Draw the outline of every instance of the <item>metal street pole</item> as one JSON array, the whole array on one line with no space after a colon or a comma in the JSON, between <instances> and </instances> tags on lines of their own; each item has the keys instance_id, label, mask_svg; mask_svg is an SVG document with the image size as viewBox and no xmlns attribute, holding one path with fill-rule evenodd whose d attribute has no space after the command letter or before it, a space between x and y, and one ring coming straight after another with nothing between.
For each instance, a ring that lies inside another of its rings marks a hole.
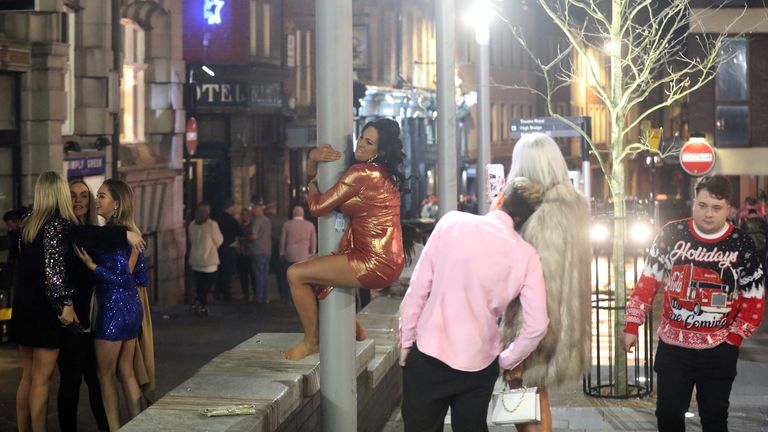
<instances>
[{"instance_id":1,"label":"metal street pole","mask_svg":"<svg viewBox=\"0 0 768 432\"><path fill-rule=\"evenodd\" d=\"M491 150L490 127L489 75L489 28L490 10L486 0L478 0L476 39L478 51L477 64L478 97L477 112L477 143L476 176L478 208L478 213L482 215L488 212L490 205L488 201L487 184L487 165L490 161Z\"/></svg>"},{"instance_id":2,"label":"metal street pole","mask_svg":"<svg viewBox=\"0 0 768 432\"><path fill-rule=\"evenodd\" d=\"M110 89L115 97L114 106L112 139L111 146L111 178L119 179L119 158L121 118L120 115L120 98L122 97L120 89L122 73L122 42L121 38L122 34L122 26L120 22L120 0L111 0L111 34L112 38L111 45L113 53L113 73L115 77L115 85L119 88L115 89Z\"/></svg>"},{"instance_id":3,"label":"metal street pole","mask_svg":"<svg viewBox=\"0 0 768 432\"><path fill-rule=\"evenodd\" d=\"M316 2L317 133L319 143L329 143L338 150L345 152L353 131L352 78L352 0L325 0ZM357 431L357 403L355 367L355 296L353 290L336 287L326 299L320 302L320 359L322 419L323 431L352 432ZM335 251L344 230L337 226L337 214L333 212L319 219L319 254L325 255ZM338 161L319 164L319 187L324 191L330 188L345 170L345 157Z\"/></svg>"},{"instance_id":4,"label":"metal street pole","mask_svg":"<svg viewBox=\"0 0 768 432\"><path fill-rule=\"evenodd\" d=\"M437 56L437 98L438 114L437 118L438 160L437 180L438 184L438 207L439 217L457 208L457 173L456 136L455 66L455 7L454 0L435 1L435 9Z\"/></svg>"}]
</instances>

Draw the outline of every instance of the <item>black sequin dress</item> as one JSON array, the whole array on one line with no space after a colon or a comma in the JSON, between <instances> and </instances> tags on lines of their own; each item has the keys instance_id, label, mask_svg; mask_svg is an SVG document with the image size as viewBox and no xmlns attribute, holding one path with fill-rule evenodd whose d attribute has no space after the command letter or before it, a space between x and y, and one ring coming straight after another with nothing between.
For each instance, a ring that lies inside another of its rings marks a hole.
<instances>
[{"instance_id":1,"label":"black sequin dress","mask_svg":"<svg viewBox=\"0 0 768 432\"><path fill-rule=\"evenodd\" d=\"M67 279L66 269L71 260L75 259L70 240L70 222L56 214L45 223L32 243L21 242L18 265L19 277L13 304L13 310L11 324L12 340L20 345L34 347L59 348L61 341L60 335L62 326L58 319L58 314L53 304L71 298L73 290Z\"/></svg>"}]
</instances>

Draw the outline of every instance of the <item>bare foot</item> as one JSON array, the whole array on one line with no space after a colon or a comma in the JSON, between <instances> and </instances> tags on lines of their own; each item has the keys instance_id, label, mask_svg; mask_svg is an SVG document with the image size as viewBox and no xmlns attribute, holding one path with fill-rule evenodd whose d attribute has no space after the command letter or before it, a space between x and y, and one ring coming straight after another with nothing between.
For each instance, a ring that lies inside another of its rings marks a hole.
<instances>
[{"instance_id":1,"label":"bare foot","mask_svg":"<svg viewBox=\"0 0 768 432\"><path fill-rule=\"evenodd\" d=\"M360 321L356 321L356 341L363 341L367 339L368 337L368 333L365 329L359 322Z\"/></svg>"},{"instance_id":2,"label":"bare foot","mask_svg":"<svg viewBox=\"0 0 768 432\"><path fill-rule=\"evenodd\" d=\"M319 345L316 343L309 343L303 340L289 349L285 351L281 351L282 356L286 359L291 360L299 360L304 358L308 356L319 352Z\"/></svg>"}]
</instances>

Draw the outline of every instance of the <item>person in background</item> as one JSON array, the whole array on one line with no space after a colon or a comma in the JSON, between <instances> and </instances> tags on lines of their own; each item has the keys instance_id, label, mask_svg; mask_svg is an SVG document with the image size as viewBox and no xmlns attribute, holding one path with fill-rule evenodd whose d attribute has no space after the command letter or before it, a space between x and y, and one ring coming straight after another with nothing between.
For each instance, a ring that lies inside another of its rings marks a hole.
<instances>
[{"instance_id":1,"label":"person in background","mask_svg":"<svg viewBox=\"0 0 768 432\"><path fill-rule=\"evenodd\" d=\"M521 366L524 387L538 387L541 407L541 421L515 425L518 431L551 431L553 423L549 400L549 387L579 380L591 365L592 311L591 304L591 245L589 236L590 214L585 198L575 189L569 179L566 162L556 142L545 134L536 133L523 136L515 145L508 178L524 177L541 183L545 190L542 203L525 224L519 227L520 233L536 250L541 260L545 283L548 316L550 320L546 335ZM511 303L505 315L503 333L504 344L513 341L524 319L519 301Z\"/></svg>"},{"instance_id":2,"label":"person in background","mask_svg":"<svg viewBox=\"0 0 768 432\"><path fill-rule=\"evenodd\" d=\"M240 229L241 237L238 238L237 261L237 266L242 294L242 302L249 302L249 295L252 286L255 291L255 280L251 272L251 257L248 252L248 245L249 241L245 235L252 221L252 214L249 208L243 208L240 213Z\"/></svg>"},{"instance_id":3,"label":"person in background","mask_svg":"<svg viewBox=\"0 0 768 432\"><path fill-rule=\"evenodd\" d=\"M500 366L507 376L534 350L547 331L548 319L543 274L538 254L515 230L522 226L542 200L543 185L525 178L515 178L508 183L503 193L496 198L488 215L480 216L452 210L440 219L426 244L400 307L400 364L403 368L403 384L402 415L405 432L423 432L442 431L447 409L451 408L451 424L454 431L471 432L487 431L487 411ZM524 314L524 324L515 336L515 341L502 344L498 323L510 302L519 298Z\"/></svg>"},{"instance_id":4,"label":"person in background","mask_svg":"<svg viewBox=\"0 0 768 432\"><path fill-rule=\"evenodd\" d=\"M223 244L223 237L218 225L214 220L210 219L210 207L208 203L202 202L197 205L195 219L188 227L190 241L189 263L194 273L197 296L195 302L195 311L198 316L208 316L207 299L208 293L214 285L220 260L217 249Z\"/></svg>"},{"instance_id":5,"label":"person in background","mask_svg":"<svg viewBox=\"0 0 768 432\"><path fill-rule=\"evenodd\" d=\"M10 308L13 299L14 283L17 272L16 270L18 258L21 233L21 219L23 215L17 210L9 210L2 216L6 227L9 247L5 265L2 269L0 284L0 289L5 291L4 297L8 303L4 304L0 300L0 308ZM0 335L0 340L4 337Z\"/></svg>"},{"instance_id":6,"label":"person in background","mask_svg":"<svg viewBox=\"0 0 768 432\"><path fill-rule=\"evenodd\" d=\"M739 227L742 230L751 238L755 245L756 250L759 256L761 264L765 267L767 262L768 254L768 224L765 219L760 213L757 200L748 201L745 215Z\"/></svg>"},{"instance_id":7,"label":"person in background","mask_svg":"<svg viewBox=\"0 0 768 432\"><path fill-rule=\"evenodd\" d=\"M304 209L300 206L295 206L292 211L292 219L284 223L281 232L279 246L278 250L280 259L285 270L292 265L298 262L301 262L313 256L317 253L317 238L315 226L310 222L304 219ZM287 303L292 304L290 292L290 288L285 277L285 271L283 271L283 277L278 282L281 299Z\"/></svg>"},{"instance_id":8,"label":"person in background","mask_svg":"<svg viewBox=\"0 0 768 432\"><path fill-rule=\"evenodd\" d=\"M279 214L276 203L271 202L266 205L264 212L265 216L270 220L270 233L272 246L271 251L269 267L269 272L274 274L278 285L278 291L282 301L286 302L287 300L283 293L284 289L280 285L280 280L287 280L285 274L287 269L283 267L279 251L281 236L283 225L286 221L286 218Z\"/></svg>"},{"instance_id":9,"label":"person in background","mask_svg":"<svg viewBox=\"0 0 768 432\"><path fill-rule=\"evenodd\" d=\"M251 275L254 281L254 300L259 304L265 304L269 302L270 287L269 280L269 264L272 247L271 236L271 225L269 220L264 214L264 205L262 201L255 199L251 206L252 219L250 224L244 233L247 240L247 253L249 257Z\"/></svg>"},{"instance_id":10,"label":"person in background","mask_svg":"<svg viewBox=\"0 0 768 432\"><path fill-rule=\"evenodd\" d=\"M405 261L403 269L397 281L390 288L390 293L396 296L403 296L409 285L414 270L419 260L424 248L422 232L416 226L408 224L402 224L403 236L403 246Z\"/></svg>"},{"instance_id":11,"label":"person in background","mask_svg":"<svg viewBox=\"0 0 768 432\"><path fill-rule=\"evenodd\" d=\"M19 248L19 243L21 236L21 229L22 215L16 210L10 210L3 214L3 220L5 224L7 231L9 245L9 249L6 264L6 271L12 271L18 258Z\"/></svg>"},{"instance_id":12,"label":"person in background","mask_svg":"<svg viewBox=\"0 0 768 432\"><path fill-rule=\"evenodd\" d=\"M660 432L683 432L694 386L703 431L727 431L729 399L737 369L739 346L759 328L763 317L765 304L764 271L751 238L727 221L730 210L731 184L725 175L702 176L695 185L695 195L690 218L668 223L657 236L647 254L643 272L626 304L626 317L622 345L627 352L632 352L637 342L638 328L644 323L659 289L663 289L663 309L658 330L659 341L654 359L654 370L658 377L656 409L657 425ZM715 297L725 297L716 302Z\"/></svg>"},{"instance_id":13,"label":"person in background","mask_svg":"<svg viewBox=\"0 0 768 432\"><path fill-rule=\"evenodd\" d=\"M237 259L238 239L241 235L242 231L240 225L235 217L237 209L235 202L231 200L226 200L224 204L223 210L215 219L219 226L223 238L223 242L218 251L220 263L214 298L221 300L228 301L232 301L231 286L231 282L232 274L236 273L237 265Z\"/></svg>"}]
</instances>

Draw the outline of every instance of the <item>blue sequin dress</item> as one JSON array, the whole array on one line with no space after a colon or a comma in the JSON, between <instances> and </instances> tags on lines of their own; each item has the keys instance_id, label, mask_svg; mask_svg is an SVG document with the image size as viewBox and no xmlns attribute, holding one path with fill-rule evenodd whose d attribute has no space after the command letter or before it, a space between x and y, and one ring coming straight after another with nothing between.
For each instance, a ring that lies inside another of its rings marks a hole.
<instances>
[{"instance_id":1,"label":"blue sequin dress","mask_svg":"<svg viewBox=\"0 0 768 432\"><path fill-rule=\"evenodd\" d=\"M129 340L137 337L140 329L143 316L143 310L137 287L147 285L147 271L143 254L140 253L133 272L130 271L129 262L132 248L127 246L100 253L95 259L97 266L95 271L96 277L95 289L98 306L98 310L93 332L96 339L115 341Z\"/></svg>"}]
</instances>

